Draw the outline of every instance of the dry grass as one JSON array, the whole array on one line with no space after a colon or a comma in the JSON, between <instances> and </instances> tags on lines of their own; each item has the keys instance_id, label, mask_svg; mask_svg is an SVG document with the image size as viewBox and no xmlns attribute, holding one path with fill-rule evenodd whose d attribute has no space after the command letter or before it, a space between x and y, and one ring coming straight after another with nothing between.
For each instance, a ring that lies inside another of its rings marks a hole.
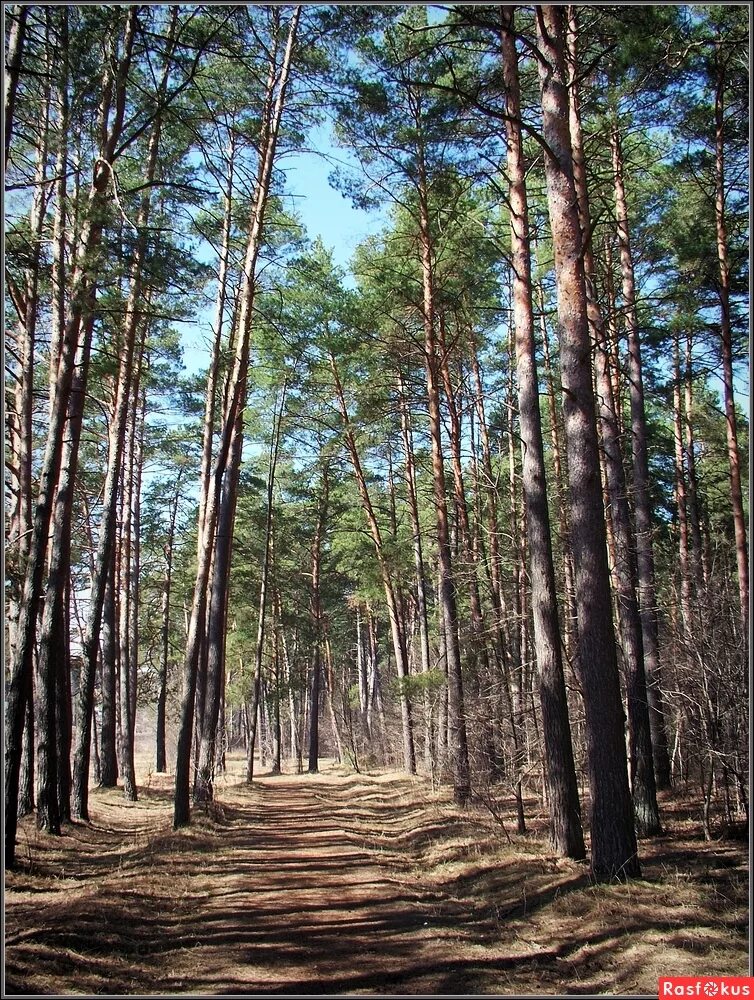
<instances>
[{"instance_id":1,"label":"dry grass","mask_svg":"<svg viewBox=\"0 0 754 1000\"><path fill-rule=\"evenodd\" d=\"M748 871L746 845L733 841L705 845L684 811L668 799L662 811L669 835L641 845L643 879L623 885L591 885L586 867L548 855L541 818L532 820L532 833L507 840L489 814L473 808L461 813L444 794L434 795L425 781L396 774L349 775L329 763L320 775L260 776L251 788L241 784L241 761L231 761L231 772L218 785L218 806L178 833L170 828L172 779L152 774L137 803L125 803L119 790L92 791L92 823L69 826L61 838L46 837L26 818L20 831L20 868L6 876L6 994L344 993L467 994L656 993L658 975L745 974L747 970Z\"/></svg>"}]
</instances>

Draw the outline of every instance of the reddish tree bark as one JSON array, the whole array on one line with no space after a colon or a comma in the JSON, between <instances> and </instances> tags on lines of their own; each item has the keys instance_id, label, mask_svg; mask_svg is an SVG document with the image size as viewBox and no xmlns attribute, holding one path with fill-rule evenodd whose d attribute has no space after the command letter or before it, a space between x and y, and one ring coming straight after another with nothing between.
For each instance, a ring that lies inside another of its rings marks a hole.
<instances>
[{"instance_id":1,"label":"reddish tree bark","mask_svg":"<svg viewBox=\"0 0 754 1000\"><path fill-rule=\"evenodd\" d=\"M548 202L555 260L560 328L561 373L564 396L563 407L572 513L571 540L574 557L579 641L579 668L586 716L587 764L590 785L591 853L592 872L597 879L638 877L640 872L628 778L622 711L610 601L610 587L599 464L581 229L579 223L568 121L569 113L565 66L565 33L563 8L546 5L536 7L537 41L541 55L539 65Z\"/></svg>"}]
</instances>

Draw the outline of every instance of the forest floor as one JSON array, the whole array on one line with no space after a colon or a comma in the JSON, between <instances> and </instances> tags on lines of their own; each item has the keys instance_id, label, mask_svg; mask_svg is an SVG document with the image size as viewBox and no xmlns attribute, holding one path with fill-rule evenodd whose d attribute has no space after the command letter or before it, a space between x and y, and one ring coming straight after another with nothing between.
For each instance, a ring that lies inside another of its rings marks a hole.
<instances>
[{"instance_id":1,"label":"forest floor","mask_svg":"<svg viewBox=\"0 0 754 1000\"><path fill-rule=\"evenodd\" d=\"M249 788L241 782L242 762L236 758L217 788L218 804L182 831L171 831L172 781L167 775L143 774L138 803L124 803L120 790L92 790L90 824L70 824L59 839L39 833L30 817L19 828L19 868L6 876L5 994L410 994L653 994L660 975L746 975L748 966L748 853L746 844L732 839L706 844L680 802L663 801L664 837L639 844L644 878L627 884L593 885L586 866L556 859L546 849L544 816L531 816L532 833L510 837L482 806L459 811L444 790L436 794L425 780L393 773L349 774L327 761L319 775L260 775Z\"/></svg>"}]
</instances>

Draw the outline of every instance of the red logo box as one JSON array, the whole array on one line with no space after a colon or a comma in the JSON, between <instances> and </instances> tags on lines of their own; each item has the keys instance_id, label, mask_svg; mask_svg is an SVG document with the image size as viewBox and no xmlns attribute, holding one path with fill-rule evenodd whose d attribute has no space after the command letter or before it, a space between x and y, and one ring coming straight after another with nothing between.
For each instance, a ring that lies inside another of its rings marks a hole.
<instances>
[{"instance_id":1,"label":"red logo box","mask_svg":"<svg viewBox=\"0 0 754 1000\"><path fill-rule=\"evenodd\" d=\"M659 977L659 987L658 992L659 1000L666 998L682 998L697 997L703 1000L721 1000L732 997L743 998L749 997L754 999L754 977L744 976L739 977L731 976L685 976L671 977Z\"/></svg>"}]
</instances>

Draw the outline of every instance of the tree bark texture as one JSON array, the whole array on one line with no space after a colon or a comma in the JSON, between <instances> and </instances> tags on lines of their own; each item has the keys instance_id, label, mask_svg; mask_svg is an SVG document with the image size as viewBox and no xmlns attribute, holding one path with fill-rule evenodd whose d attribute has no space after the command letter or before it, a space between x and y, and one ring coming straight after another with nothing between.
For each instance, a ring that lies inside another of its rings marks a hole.
<instances>
[{"instance_id":1,"label":"tree bark texture","mask_svg":"<svg viewBox=\"0 0 754 1000\"><path fill-rule=\"evenodd\" d=\"M658 630L651 506L649 489L648 438L644 393L641 342L638 325L634 271L628 223L628 214L623 175L623 160L619 133L615 126L611 132L612 160L615 185L616 215L628 349L630 405L631 409L633 490L636 531L636 553L639 603L655 773L658 788L668 788L670 784L670 768L665 721Z\"/></svg>"},{"instance_id":2,"label":"tree bark texture","mask_svg":"<svg viewBox=\"0 0 754 1000\"><path fill-rule=\"evenodd\" d=\"M29 4L16 4L12 13L13 21L11 26L5 62L4 101L5 153L5 165L7 169L13 130L13 126L16 97L22 61L27 19L30 8Z\"/></svg>"},{"instance_id":3,"label":"tree bark texture","mask_svg":"<svg viewBox=\"0 0 754 1000\"><path fill-rule=\"evenodd\" d=\"M520 119L520 95L515 41L513 8L506 6L502 12L502 56L506 95L507 169L510 187L513 293L519 414L523 454L522 479L525 500L536 658L539 674L539 690L543 724L551 842L558 854L578 859L585 857L585 853L562 660L554 565L552 551L535 349L528 211Z\"/></svg>"},{"instance_id":4,"label":"tree bark texture","mask_svg":"<svg viewBox=\"0 0 754 1000\"><path fill-rule=\"evenodd\" d=\"M624 718L621 702L612 618L604 516L600 480L594 393L592 385L591 353L583 263L583 246L574 184L565 67L564 8L545 4L536 8L538 46L543 56L539 63L544 138L548 147L545 159L549 213L553 240L558 299L563 406L572 515L571 540L574 557L579 641L579 666L586 718L587 760L590 788L591 863L593 875L599 879L638 877L640 873L624 740Z\"/></svg>"},{"instance_id":5,"label":"tree bark texture","mask_svg":"<svg viewBox=\"0 0 754 1000\"><path fill-rule=\"evenodd\" d=\"M284 107L301 7L297 5L290 18L286 45L281 65L277 67L277 50L272 51L259 146L259 161L243 269L234 357L230 374L220 436L220 442L204 511L204 523L200 532L199 555L183 671L183 693L177 753L174 810L174 827L185 825L190 821L190 768L197 672L203 641L203 624L206 613L206 599L218 512L233 432L245 406L250 335L256 287L256 270L278 136Z\"/></svg>"},{"instance_id":6,"label":"tree bark texture","mask_svg":"<svg viewBox=\"0 0 754 1000\"><path fill-rule=\"evenodd\" d=\"M380 570L389 617L399 683L403 684L408 675L408 666L405 634L402 625L402 614L394 583L385 556L381 529L371 501L354 434L350 421L344 392L335 358L331 353L330 364L342 419L346 443L353 468L362 505L374 546ZM415 750L413 732L412 705L407 692L402 685L400 696L403 742L404 770L412 775L416 770Z\"/></svg>"},{"instance_id":7,"label":"tree bark texture","mask_svg":"<svg viewBox=\"0 0 754 1000\"><path fill-rule=\"evenodd\" d=\"M720 42L716 46L715 133L715 208L716 238L719 272L720 328L723 390L730 484L742 628L743 637L748 637L749 572L746 527L741 481L740 458L734 396L730 282L730 267L725 208L725 138L724 134L725 114L724 98L726 82Z\"/></svg>"},{"instance_id":8,"label":"tree bark texture","mask_svg":"<svg viewBox=\"0 0 754 1000\"><path fill-rule=\"evenodd\" d=\"M91 306L98 264L96 250L100 241L106 204L106 191L111 178L112 162L125 115L125 94L138 9L131 7L127 11L122 50L114 84L114 115L93 170L93 179L77 246L68 317L58 359L57 376L45 449L40 474L40 482L18 628L18 645L7 690L5 783L6 805L6 864L12 868L15 858L15 839L17 827L17 802L22 732L33 661L37 616L42 592L54 495L60 471L64 440L64 430L83 316ZM110 109L108 104L103 107L102 121L107 123Z\"/></svg>"},{"instance_id":9,"label":"tree bark texture","mask_svg":"<svg viewBox=\"0 0 754 1000\"><path fill-rule=\"evenodd\" d=\"M597 296L596 271L590 233L591 221L583 135L581 124L577 45L578 27L576 9L571 4L569 11L568 47L570 86L569 116L575 186L582 237L587 314L595 359L599 422L613 540L615 593L619 634L622 646L628 715L629 749L629 771L637 832L643 836L659 835L661 829L656 793L641 621L637 596L637 567L621 444L621 421L614 396L610 368L610 346L607 341L604 318Z\"/></svg>"}]
</instances>

